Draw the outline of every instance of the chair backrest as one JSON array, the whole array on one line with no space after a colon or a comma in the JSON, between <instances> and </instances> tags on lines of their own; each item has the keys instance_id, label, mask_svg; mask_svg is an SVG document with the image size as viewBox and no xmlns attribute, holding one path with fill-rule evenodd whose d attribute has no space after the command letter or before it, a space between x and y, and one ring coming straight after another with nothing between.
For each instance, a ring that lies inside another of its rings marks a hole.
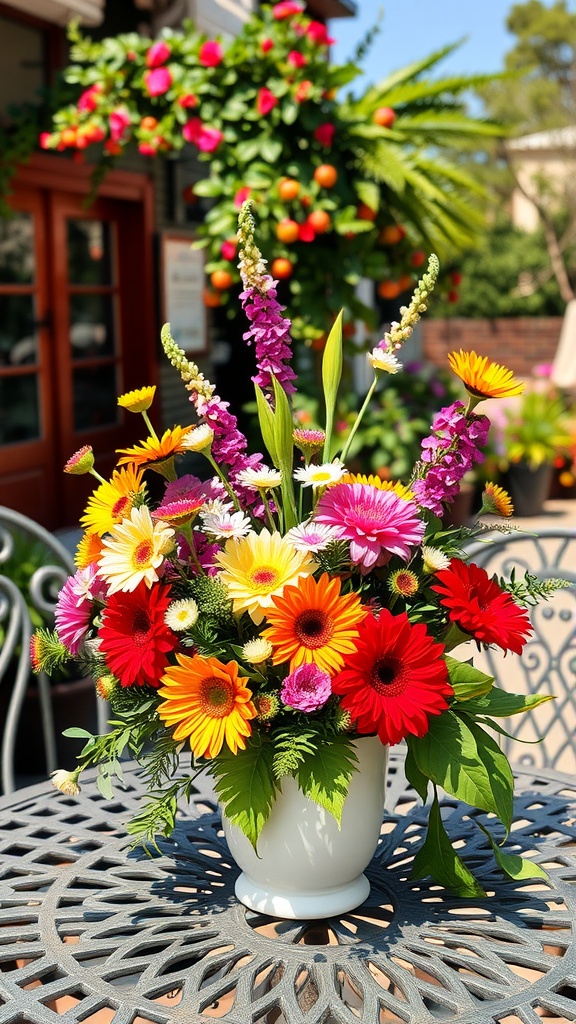
<instances>
[{"instance_id":1,"label":"chair backrest","mask_svg":"<svg viewBox=\"0 0 576 1024\"><path fill-rule=\"evenodd\" d=\"M51 627L58 594L68 575L76 571L72 557L58 539L29 518L4 506L0 506L0 623L5 637L0 652L0 685L9 668L13 683L7 706L6 718L1 741L1 777L4 794L15 789L14 758L17 728L31 675L29 644L33 629L29 607L34 608ZM56 768L56 737L52 709L50 680L41 672L37 678L39 704L47 774ZM12 579L7 573L7 563L18 554L19 537L40 547L42 564L24 581L20 579L21 573L12 572Z\"/></svg>"},{"instance_id":2,"label":"chair backrest","mask_svg":"<svg viewBox=\"0 0 576 1024\"><path fill-rule=\"evenodd\" d=\"M520 656L507 655L495 649L477 654L474 647L474 664L494 675L497 684L515 692L549 694L556 699L538 707L535 712L508 718L500 724L517 739L500 738L503 749L513 761L576 774L576 529L546 528L535 534L520 532L493 535L488 542L477 543L468 549L471 560L485 568L488 574L510 579L513 569L519 578L525 570L539 579L560 578L567 580L572 586L555 592L549 601L541 601L528 609L534 632ZM532 745L523 745L520 740L532 742L542 737L542 742Z\"/></svg>"}]
</instances>

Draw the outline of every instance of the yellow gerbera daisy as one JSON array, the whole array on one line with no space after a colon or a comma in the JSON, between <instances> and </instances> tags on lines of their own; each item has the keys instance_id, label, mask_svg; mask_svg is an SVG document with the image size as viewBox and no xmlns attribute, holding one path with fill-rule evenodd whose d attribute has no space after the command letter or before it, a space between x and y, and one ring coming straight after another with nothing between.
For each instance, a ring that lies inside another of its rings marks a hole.
<instances>
[{"instance_id":1,"label":"yellow gerbera daisy","mask_svg":"<svg viewBox=\"0 0 576 1024\"><path fill-rule=\"evenodd\" d=\"M492 514L504 517L513 516L514 508L511 498L507 491L498 485L492 482L486 482L482 496L482 506L479 514Z\"/></svg>"},{"instance_id":2,"label":"yellow gerbera daisy","mask_svg":"<svg viewBox=\"0 0 576 1024\"><path fill-rule=\"evenodd\" d=\"M78 569L82 569L98 561L102 551L103 543L98 533L86 531L83 535L78 544L74 558L74 562Z\"/></svg>"},{"instance_id":3,"label":"yellow gerbera daisy","mask_svg":"<svg viewBox=\"0 0 576 1024\"><path fill-rule=\"evenodd\" d=\"M103 540L103 552L99 561L98 574L108 582L109 594L119 591L132 592L143 579L149 587L159 579L157 570L162 564L166 554L174 548L174 531L162 522L154 522L146 505L132 509L129 517L111 529L110 535Z\"/></svg>"},{"instance_id":4,"label":"yellow gerbera daisy","mask_svg":"<svg viewBox=\"0 0 576 1024\"><path fill-rule=\"evenodd\" d=\"M111 480L103 482L93 493L88 501L85 513L81 518L81 523L85 529L101 536L108 532L130 514L136 496L144 493L145 487L143 483L143 472L131 464L124 468L114 470Z\"/></svg>"},{"instance_id":5,"label":"yellow gerbera daisy","mask_svg":"<svg viewBox=\"0 0 576 1024\"><path fill-rule=\"evenodd\" d=\"M226 585L236 614L248 611L253 621L258 624L262 621L265 609L271 606L272 598L280 595L287 584L294 583L299 577L311 575L317 567L310 553L298 551L290 541L276 532L270 533L266 528L259 534L252 532L242 539L230 538L226 543L225 550L215 556L222 569L221 578Z\"/></svg>"},{"instance_id":6,"label":"yellow gerbera daisy","mask_svg":"<svg viewBox=\"0 0 576 1024\"><path fill-rule=\"evenodd\" d=\"M486 356L481 357L473 351L467 352L462 350L448 354L448 361L452 370L463 382L467 390L473 397L481 399L490 398L506 398L522 394L525 385L513 376L513 372L500 364L489 361Z\"/></svg>"},{"instance_id":7,"label":"yellow gerbera daisy","mask_svg":"<svg viewBox=\"0 0 576 1024\"><path fill-rule=\"evenodd\" d=\"M257 712L252 701L252 692L245 686L249 679L238 676L238 664L233 661L223 665L217 658L176 654L178 665L170 666L162 679L162 685L157 692L165 701L157 707L158 715L168 728L173 728L173 737L177 742L189 738L191 748L195 756L212 758L218 755L225 742L233 754L246 748L246 737L251 736L252 728L248 721L256 717Z\"/></svg>"},{"instance_id":8,"label":"yellow gerbera daisy","mask_svg":"<svg viewBox=\"0 0 576 1024\"><path fill-rule=\"evenodd\" d=\"M178 454L186 450L183 440L187 432L191 430L191 426L177 426L166 430L161 438L150 436L144 441L132 448L116 450L121 457L118 461L119 465L130 463L143 466L150 465L151 468L156 468L154 463L164 463Z\"/></svg>"},{"instance_id":9,"label":"yellow gerbera daisy","mask_svg":"<svg viewBox=\"0 0 576 1024\"><path fill-rule=\"evenodd\" d=\"M273 646L273 664L280 664L289 660L290 672L302 664L313 663L320 669L331 674L338 672L344 665L345 655L354 653L356 649L355 641L359 635L357 626L367 614L360 604L360 596L354 593L342 595L340 577L332 579L325 572L317 581L312 577L300 579L295 586L286 586L281 596L273 599L271 606L265 613L269 625L262 634Z\"/></svg>"},{"instance_id":10,"label":"yellow gerbera daisy","mask_svg":"<svg viewBox=\"0 0 576 1024\"><path fill-rule=\"evenodd\" d=\"M393 491L397 496L406 500L410 500L414 498L414 493L408 486L401 483L382 479L376 475L372 474L369 475L349 473L342 477L339 483L357 483L370 485L386 491Z\"/></svg>"},{"instance_id":11,"label":"yellow gerbera daisy","mask_svg":"<svg viewBox=\"0 0 576 1024\"><path fill-rule=\"evenodd\" d=\"M128 411L135 413L143 413L149 409L154 398L156 386L149 386L128 392L118 397L117 404Z\"/></svg>"}]
</instances>

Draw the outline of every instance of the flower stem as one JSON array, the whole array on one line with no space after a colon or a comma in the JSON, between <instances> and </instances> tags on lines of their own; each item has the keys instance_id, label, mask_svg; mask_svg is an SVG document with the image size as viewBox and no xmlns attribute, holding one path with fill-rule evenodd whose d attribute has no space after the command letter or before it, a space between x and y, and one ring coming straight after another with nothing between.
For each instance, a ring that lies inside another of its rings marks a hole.
<instances>
[{"instance_id":1,"label":"flower stem","mask_svg":"<svg viewBox=\"0 0 576 1024\"><path fill-rule=\"evenodd\" d=\"M233 503L237 511L241 511L240 503L225 475L215 461L209 449L205 449L203 453L213 468L223 484Z\"/></svg>"},{"instance_id":2,"label":"flower stem","mask_svg":"<svg viewBox=\"0 0 576 1024\"><path fill-rule=\"evenodd\" d=\"M378 376L375 376L371 386L366 396L363 404L355 420L340 457L342 462L345 462L349 450L352 442L374 393L378 380Z\"/></svg>"},{"instance_id":3,"label":"flower stem","mask_svg":"<svg viewBox=\"0 0 576 1024\"><path fill-rule=\"evenodd\" d=\"M265 507L268 523L272 532L276 532L277 528L273 516L269 501L267 500L264 489L259 489L259 493Z\"/></svg>"},{"instance_id":4,"label":"flower stem","mask_svg":"<svg viewBox=\"0 0 576 1024\"><path fill-rule=\"evenodd\" d=\"M147 426L151 436L155 439L158 440L157 434L151 422L146 409L142 413L143 418Z\"/></svg>"}]
</instances>

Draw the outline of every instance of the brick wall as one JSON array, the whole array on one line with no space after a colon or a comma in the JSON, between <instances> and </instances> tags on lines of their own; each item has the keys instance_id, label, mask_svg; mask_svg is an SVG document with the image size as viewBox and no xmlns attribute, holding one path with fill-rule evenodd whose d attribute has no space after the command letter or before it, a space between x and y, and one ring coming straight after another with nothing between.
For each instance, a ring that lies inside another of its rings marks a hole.
<instances>
[{"instance_id":1,"label":"brick wall","mask_svg":"<svg viewBox=\"0 0 576 1024\"><path fill-rule=\"evenodd\" d=\"M562 322L562 317L541 317L503 318L491 320L460 318L430 319L423 317L422 322L423 356L435 364L445 368L447 353L456 349L473 350L505 365L519 376L529 376L534 365L552 362L559 339Z\"/></svg>"}]
</instances>

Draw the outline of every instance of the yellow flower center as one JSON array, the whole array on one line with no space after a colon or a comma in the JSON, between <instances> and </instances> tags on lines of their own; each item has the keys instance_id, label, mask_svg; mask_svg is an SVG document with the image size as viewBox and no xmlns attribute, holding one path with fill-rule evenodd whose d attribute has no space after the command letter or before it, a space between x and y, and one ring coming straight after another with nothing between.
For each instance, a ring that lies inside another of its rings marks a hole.
<instances>
[{"instance_id":1,"label":"yellow flower center","mask_svg":"<svg viewBox=\"0 0 576 1024\"><path fill-rule=\"evenodd\" d=\"M298 642L309 649L317 649L328 643L332 637L334 630L334 625L330 618L320 609L307 609L296 618L295 625L295 632Z\"/></svg>"},{"instance_id":2,"label":"yellow flower center","mask_svg":"<svg viewBox=\"0 0 576 1024\"><path fill-rule=\"evenodd\" d=\"M260 592L265 593L275 588L278 584L280 577L278 570L272 566L260 566L252 572L250 576L250 583L252 588Z\"/></svg>"},{"instance_id":3,"label":"yellow flower center","mask_svg":"<svg viewBox=\"0 0 576 1024\"><path fill-rule=\"evenodd\" d=\"M133 554L132 561L134 568L138 569L145 565L149 564L153 551L153 546L151 540L142 540L135 548Z\"/></svg>"},{"instance_id":4,"label":"yellow flower center","mask_svg":"<svg viewBox=\"0 0 576 1024\"><path fill-rule=\"evenodd\" d=\"M227 717L234 708L234 687L231 680L215 676L204 678L201 683L199 695L199 703L203 714L216 719Z\"/></svg>"},{"instance_id":5,"label":"yellow flower center","mask_svg":"<svg viewBox=\"0 0 576 1024\"><path fill-rule=\"evenodd\" d=\"M326 482L330 482L332 479L332 475L327 471L319 471L314 473L312 478L314 482L319 483Z\"/></svg>"}]
</instances>

